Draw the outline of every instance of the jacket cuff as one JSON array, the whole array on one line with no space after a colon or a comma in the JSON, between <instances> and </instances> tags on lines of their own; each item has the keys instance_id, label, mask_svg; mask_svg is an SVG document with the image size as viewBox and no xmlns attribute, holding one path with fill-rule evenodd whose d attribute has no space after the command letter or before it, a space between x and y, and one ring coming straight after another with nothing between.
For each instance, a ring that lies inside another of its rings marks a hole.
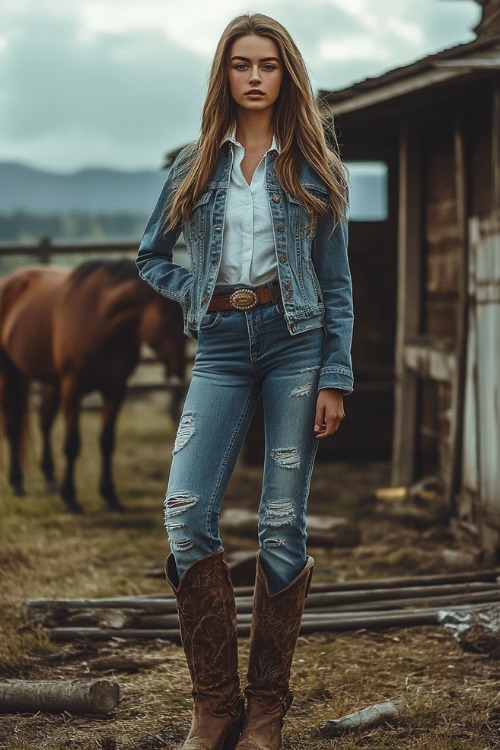
<instances>
[{"instance_id":1,"label":"jacket cuff","mask_svg":"<svg viewBox=\"0 0 500 750\"><path fill-rule=\"evenodd\" d=\"M343 367L329 366L331 367L324 367L320 370L318 386L318 390L329 388L334 388L343 391L344 395L347 395L353 392L354 381L352 371Z\"/></svg>"}]
</instances>

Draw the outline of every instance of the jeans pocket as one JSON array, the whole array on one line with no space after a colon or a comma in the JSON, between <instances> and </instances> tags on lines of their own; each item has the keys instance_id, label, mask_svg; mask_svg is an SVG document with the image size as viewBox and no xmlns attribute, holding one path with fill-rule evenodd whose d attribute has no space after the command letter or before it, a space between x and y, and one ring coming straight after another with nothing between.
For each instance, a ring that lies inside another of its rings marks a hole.
<instances>
[{"instance_id":1,"label":"jeans pocket","mask_svg":"<svg viewBox=\"0 0 500 750\"><path fill-rule=\"evenodd\" d=\"M216 327L219 322L221 318L221 311L212 311L205 314L201 322L200 327L200 331L210 330Z\"/></svg>"}]
</instances>

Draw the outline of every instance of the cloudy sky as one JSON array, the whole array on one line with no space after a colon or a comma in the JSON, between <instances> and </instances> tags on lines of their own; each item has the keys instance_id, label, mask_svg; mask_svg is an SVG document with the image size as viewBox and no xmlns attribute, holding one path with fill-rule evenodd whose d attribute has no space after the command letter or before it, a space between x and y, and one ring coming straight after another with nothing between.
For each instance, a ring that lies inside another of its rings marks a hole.
<instances>
[{"instance_id":1,"label":"cloudy sky","mask_svg":"<svg viewBox=\"0 0 500 750\"><path fill-rule=\"evenodd\" d=\"M315 89L338 89L362 79L411 62L446 47L471 40L481 12L475 0L263 0L255 6L239 0L2 0L0 7L0 161L13 161L64 172L95 165L127 169L157 168L165 152L196 138L209 66L219 36L230 19L241 12L262 12L275 17L288 28L306 58Z\"/></svg>"}]
</instances>

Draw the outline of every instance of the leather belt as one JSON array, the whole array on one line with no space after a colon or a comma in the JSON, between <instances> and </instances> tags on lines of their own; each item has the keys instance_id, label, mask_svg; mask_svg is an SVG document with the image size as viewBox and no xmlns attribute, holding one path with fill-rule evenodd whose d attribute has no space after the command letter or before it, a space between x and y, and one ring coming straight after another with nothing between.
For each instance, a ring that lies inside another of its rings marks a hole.
<instances>
[{"instance_id":1,"label":"leather belt","mask_svg":"<svg viewBox=\"0 0 500 750\"><path fill-rule=\"evenodd\" d=\"M252 309L258 305L267 303L280 297L280 287L278 281L270 287L268 286L257 287L253 289L247 288L238 289L231 294L224 295L220 295L213 297L208 307L208 311L242 310L244 311Z\"/></svg>"}]
</instances>

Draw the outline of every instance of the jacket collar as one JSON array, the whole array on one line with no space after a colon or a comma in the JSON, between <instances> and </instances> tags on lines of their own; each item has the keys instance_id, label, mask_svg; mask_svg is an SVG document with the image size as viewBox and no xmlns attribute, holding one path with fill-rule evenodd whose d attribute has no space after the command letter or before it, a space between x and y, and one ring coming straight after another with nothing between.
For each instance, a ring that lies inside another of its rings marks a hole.
<instances>
[{"instance_id":1,"label":"jacket collar","mask_svg":"<svg viewBox=\"0 0 500 750\"><path fill-rule=\"evenodd\" d=\"M243 148L240 143L236 139L236 130L234 127L232 130L228 131L221 142L221 147L225 142L230 142L231 144L239 146ZM265 152L268 153L274 151L279 154L280 150L276 139L274 135L272 141L270 148Z\"/></svg>"}]
</instances>

